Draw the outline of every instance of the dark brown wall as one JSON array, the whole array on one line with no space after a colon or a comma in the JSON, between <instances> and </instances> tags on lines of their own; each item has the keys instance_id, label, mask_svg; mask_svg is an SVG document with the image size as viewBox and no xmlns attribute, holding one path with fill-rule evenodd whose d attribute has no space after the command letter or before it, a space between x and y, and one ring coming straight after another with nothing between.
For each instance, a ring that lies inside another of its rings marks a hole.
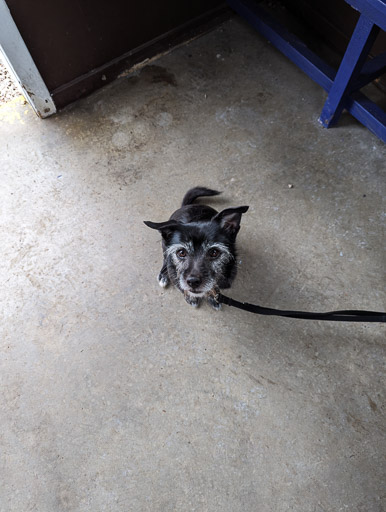
<instances>
[{"instance_id":1,"label":"dark brown wall","mask_svg":"<svg viewBox=\"0 0 386 512\"><path fill-rule=\"evenodd\" d=\"M88 77L89 85L82 83L93 70L111 64L99 73L107 74L110 81L119 71L117 63L123 56L129 57L129 63L136 61L132 54L137 54L137 60L150 54L161 49L162 44L154 45L154 39L163 40L186 37L195 24L208 21L214 11L225 4L222 0L196 0L192 1L170 0L37 0L6 0L8 6L22 36L49 90L60 104L66 103L90 91L88 89L100 85L100 75L94 81ZM67 89L67 97L63 97L63 92ZM142 46L148 47L147 53Z\"/></svg>"}]
</instances>

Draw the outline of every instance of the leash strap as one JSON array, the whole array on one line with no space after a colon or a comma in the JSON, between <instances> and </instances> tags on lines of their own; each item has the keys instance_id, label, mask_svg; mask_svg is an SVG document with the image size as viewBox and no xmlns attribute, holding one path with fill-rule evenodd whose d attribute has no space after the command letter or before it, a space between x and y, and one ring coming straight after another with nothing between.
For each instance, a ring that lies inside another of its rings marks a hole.
<instances>
[{"instance_id":1,"label":"leash strap","mask_svg":"<svg viewBox=\"0 0 386 512\"><path fill-rule=\"evenodd\" d=\"M238 301L223 295L220 292L216 298L218 302L250 312L262 315L277 316L302 319L313 320L338 321L355 322L386 322L386 312L377 312L361 310L348 310L319 313L297 311L273 309Z\"/></svg>"}]
</instances>

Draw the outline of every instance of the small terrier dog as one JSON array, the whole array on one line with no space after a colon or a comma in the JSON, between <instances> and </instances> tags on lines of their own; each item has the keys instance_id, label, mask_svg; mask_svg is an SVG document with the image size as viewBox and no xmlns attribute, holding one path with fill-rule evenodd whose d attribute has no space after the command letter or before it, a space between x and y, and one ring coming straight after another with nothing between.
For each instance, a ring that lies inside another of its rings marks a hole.
<instances>
[{"instance_id":1,"label":"small terrier dog","mask_svg":"<svg viewBox=\"0 0 386 512\"><path fill-rule=\"evenodd\" d=\"M195 187L187 192L183 199L181 207L173 213L168 221L157 223L149 221L144 221L147 226L160 232L162 236L162 244L164 259L162 268L158 276L159 285L164 288L172 282L184 295L186 302L196 308L205 297L214 309L219 309L221 305L216 299L220 289L229 288L237 272L235 240L240 227L241 216L248 210L249 206L242 206L234 208L228 208L220 212L208 206L200 204L192 204L200 196L217 196L221 192L202 187Z\"/></svg>"}]
</instances>

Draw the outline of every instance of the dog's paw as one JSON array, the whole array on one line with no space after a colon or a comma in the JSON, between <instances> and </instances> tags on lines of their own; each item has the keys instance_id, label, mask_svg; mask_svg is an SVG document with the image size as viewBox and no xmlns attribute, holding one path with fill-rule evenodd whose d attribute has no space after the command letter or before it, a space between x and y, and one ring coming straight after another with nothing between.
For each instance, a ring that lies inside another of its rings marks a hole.
<instances>
[{"instance_id":1,"label":"dog's paw","mask_svg":"<svg viewBox=\"0 0 386 512\"><path fill-rule=\"evenodd\" d=\"M214 297L210 297L208 298L208 302L212 307L213 309L217 310L217 311L221 309L222 305L222 304L217 301Z\"/></svg>"},{"instance_id":2,"label":"dog's paw","mask_svg":"<svg viewBox=\"0 0 386 512\"><path fill-rule=\"evenodd\" d=\"M170 283L169 277L167 275L163 274L160 273L158 277L158 282L160 287L162 288L166 288Z\"/></svg>"},{"instance_id":3,"label":"dog's paw","mask_svg":"<svg viewBox=\"0 0 386 512\"><path fill-rule=\"evenodd\" d=\"M207 299L210 306L217 311L221 309L222 303L218 302L218 298L220 291L221 290L217 287L219 286L215 286L212 291L208 294Z\"/></svg>"},{"instance_id":4,"label":"dog's paw","mask_svg":"<svg viewBox=\"0 0 386 512\"><path fill-rule=\"evenodd\" d=\"M185 299L188 304L196 308L200 305L200 298L189 296L191 295L185 294L184 295Z\"/></svg>"}]
</instances>

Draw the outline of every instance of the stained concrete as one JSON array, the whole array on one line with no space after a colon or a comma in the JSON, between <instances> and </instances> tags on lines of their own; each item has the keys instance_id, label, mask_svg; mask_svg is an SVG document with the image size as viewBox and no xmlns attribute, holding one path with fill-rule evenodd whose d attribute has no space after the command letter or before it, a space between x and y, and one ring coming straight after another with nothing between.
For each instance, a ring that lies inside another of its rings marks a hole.
<instances>
[{"instance_id":1,"label":"stained concrete","mask_svg":"<svg viewBox=\"0 0 386 512\"><path fill-rule=\"evenodd\" d=\"M191 309L177 290L160 290L155 278L162 262L159 235L141 222L166 220L189 187L199 184L223 190L223 195L210 201L215 208L250 204L239 235L239 273L230 295L236 298L274 307L320 310L351 308L385 309L385 145L348 115L336 129L324 130L317 121L326 93L241 21L233 19L211 33L180 48L42 122L25 105L12 103L1 108L1 283L0 436L1 451L0 512L123 511L296 512L380 512L385 510L385 420L384 325L309 322L256 316L225 307L219 313L207 307Z\"/></svg>"}]
</instances>

